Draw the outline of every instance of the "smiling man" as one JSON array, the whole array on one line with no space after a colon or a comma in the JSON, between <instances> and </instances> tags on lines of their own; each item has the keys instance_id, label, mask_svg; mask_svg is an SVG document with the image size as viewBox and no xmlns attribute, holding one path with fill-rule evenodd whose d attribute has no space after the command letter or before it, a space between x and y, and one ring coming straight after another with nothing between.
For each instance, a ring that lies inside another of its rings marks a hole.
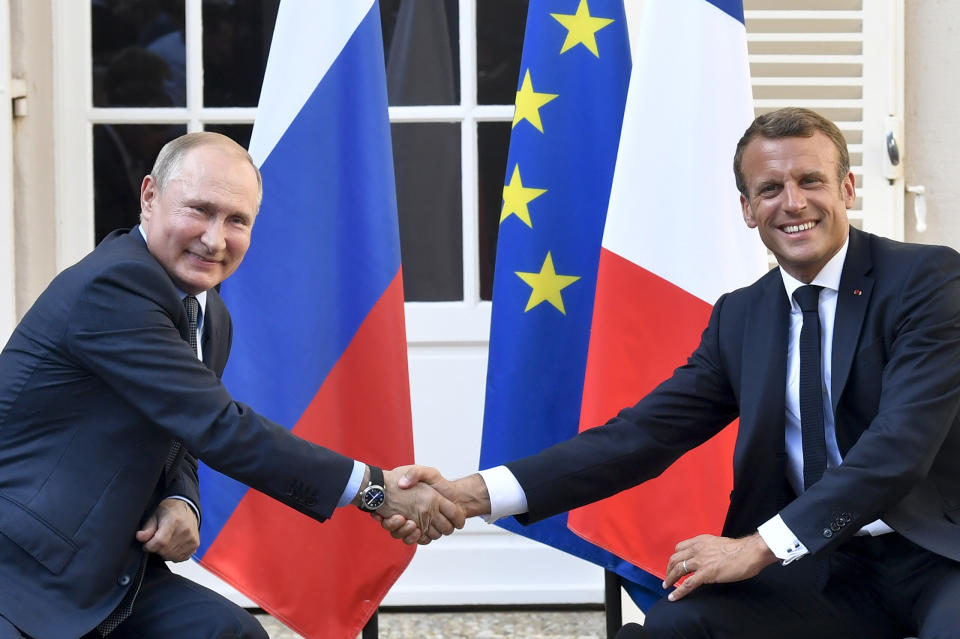
<instances>
[{"instance_id":1,"label":"smiling man","mask_svg":"<svg viewBox=\"0 0 960 639\"><path fill-rule=\"evenodd\" d=\"M400 486L429 482L462 506L467 515L515 516L527 524L605 497L654 477L682 454L710 438L737 417L740 421L733 463L734 484L722 536L703 535L679 542L666 568L665 586L678 586L648 612L645 629L625 627L621 637L764 639L883 639L960 637L960 352L960 256L950 248L898 243L851 228L847 214L856 198L844 137L833 123L809 110L787 108L758 117L741 137L733 165L745 220L775 256L779 265L752 285L719 298L699 345L687 363L642 400L605 424L537 454L450 483L427 471L409 473ZM384 526L399 537L415 526L399 516L383 519ZM639 513L637 520L669 517L670 512Z\"/></svg>"},{"instance_id":2,"label":"smiling man","mask_svg":"<svg viewBox=\"0 0 960 639\"><path fill-rule=\"evenodd\" d=\"M464 524L460 509L428 487L416 494L396 489L400 471L380 470L305 441L232 399L220 381L233 338L230 317L215 287L236 270L248 249L261 198L261 177L246 151L224 135L195 132L171 141L162 149L141 190L141 226L111 233L87 258L58 275L23 318L0 355L0 639L23 636L41 638L266 638L266 633L251 615L218 595L168 571L163 560L184 561L198 548L200 515L197 459L317 520L333 517L336 507L353 504L366 511L400 515L417 521L413 542L422 534L431 539Z\"/></svg>"}]
</instances>

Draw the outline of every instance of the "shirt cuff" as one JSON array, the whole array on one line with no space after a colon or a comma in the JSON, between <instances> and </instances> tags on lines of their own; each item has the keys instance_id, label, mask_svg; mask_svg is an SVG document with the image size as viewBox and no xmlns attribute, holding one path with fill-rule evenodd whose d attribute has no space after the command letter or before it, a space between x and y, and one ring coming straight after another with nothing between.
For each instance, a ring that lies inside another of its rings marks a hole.
<instances>
[{"instance_id":1,"label":"shirt cuff","mask_svg":"<svg viewBox=\"0 0 960 639\"><path fill-rule=\"evenodd\" d=\"M779 514L758 527L758 533L776 557L782 560L782 564L786 565L810 553L786 525Z\"/></svg>"},{"instance_id":2,"label":"shirt cuff","mask_svg":"<svg viewBox=\"0 0 960 639\"><path fill-rule=\"evenodd\" d=\"M501 518L527 512L528 508L525 493L513 474L507 467L502 465L489 469L478 471L486 485L490 500L491 511L490 515L483 515L482 519L488 523L492 523Z\"/></svg>"},{"instance_id":3,"label":"shirt cuff","mask_svg":"<svg viewBox=\"0 0 960 639\"><path fill-rule=\"evenodd\" d=\"M199 526L201 519L200 512L195 503L191 500L184 496L178 495L171 495L164 498L171 499L175 499L180 500L188 504L193 511L197 519L198 525Z\"/></svg>"},{"instance_id":4,"label":"shirt cuff","mask_svg":"<svg viewBox=\"0 0 960 639\"><path fill-rule=\"evenodd\" d=\"M354 460L354 464L353 469L343 492L338 502L337 507L342 507L350 504L359 491L366 468L364 463Z\"/></svg>"},{"instance_id":5,"label":"shirt cuff","mask_svg":"<svg viewBox=\"0 0 960 639\"><path fill-rule=\"evenodd\" d=\"M872 536L877 536L894 532L892 528L881 519L878 519L864 526L857 534L864 534Z\"/></svg>"}]
</instances>

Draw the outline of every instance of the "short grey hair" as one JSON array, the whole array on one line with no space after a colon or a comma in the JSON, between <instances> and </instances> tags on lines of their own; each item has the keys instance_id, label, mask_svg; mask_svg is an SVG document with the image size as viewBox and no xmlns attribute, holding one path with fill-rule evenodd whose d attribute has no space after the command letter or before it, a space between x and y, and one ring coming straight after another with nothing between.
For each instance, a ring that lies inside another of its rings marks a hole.
<instances>
[{"instance_id":1,"label":"short grey hair","mask_svg":"<svg viewBox=\"0 0 960 639\"><path fill-rule=\"evenodd\" d=\"M258 192L257 199L258 211L262 200L263 189L261 173L246 150L229 137L215 132L195 132L183 135L166 143L159 152L150 174L157 187L158 191L162 192L170 181L176 174L182 160L190 150L206 145L217 146L247 160L256 174Z\"/></svg>"}]
</instances>

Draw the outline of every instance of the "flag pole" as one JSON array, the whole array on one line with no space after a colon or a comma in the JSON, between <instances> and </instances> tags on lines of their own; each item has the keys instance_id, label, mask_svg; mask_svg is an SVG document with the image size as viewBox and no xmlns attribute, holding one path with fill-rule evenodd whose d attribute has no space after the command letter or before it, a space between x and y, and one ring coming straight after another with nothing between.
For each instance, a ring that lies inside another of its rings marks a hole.
<instances>
[{"instance_id":1,"label":"flag pole","mask_svg":"<svg viewBox=\"0 0 960 639\"><path fill-rule=\"evenodd\" d=\"M605 584L605 592L604 596L606 627L606 635L607 639L613 639L622 626L622 607L620 579L619 575L612 571L604 570Z\"/></svg>"},{"instance_id":2,"label":"flag pole","mask_svg":"<svg viewBox=\"0 0 960 639\"><path fill-rule=\"evenodd\" d=\"M361 639L378 639L378 620L379 608L371 617L367 623L363 628L361 636Z\"/></svg>"}]
</instances>

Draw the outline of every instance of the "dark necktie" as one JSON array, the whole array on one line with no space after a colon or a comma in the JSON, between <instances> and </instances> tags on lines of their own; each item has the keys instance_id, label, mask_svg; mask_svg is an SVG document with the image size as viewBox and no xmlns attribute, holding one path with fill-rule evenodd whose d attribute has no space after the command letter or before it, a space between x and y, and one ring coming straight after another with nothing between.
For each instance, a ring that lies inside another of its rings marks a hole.
<instances>
[{"instance_id":1,"label":"dark necktie","mask_svg":"<svg viewBox=\"0 0 960 639\"><path fill-rule=\"evenodd\" d=\"M799 343L800 364L799 387L799 401L802 439L804 490L821 478L826 468L826 447L824 429L821 365L821 329L818 309L821 286L806 285L797 289L793 295L803 313L803 322Z\"/></svg>"}]
</instances>

